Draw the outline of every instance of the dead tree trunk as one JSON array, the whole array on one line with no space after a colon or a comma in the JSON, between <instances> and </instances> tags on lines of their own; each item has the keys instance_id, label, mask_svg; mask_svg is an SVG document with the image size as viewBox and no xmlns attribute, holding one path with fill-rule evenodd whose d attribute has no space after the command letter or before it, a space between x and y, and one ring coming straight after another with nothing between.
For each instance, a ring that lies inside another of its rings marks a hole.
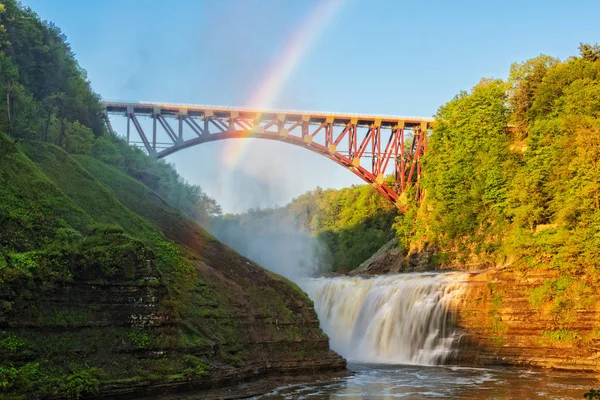
<instances>
[{"instance_id":1,"label":"dead tree trunk","mask_svg":"<svg viewBox=\"0 0 600 400\"><path fill-rule=\"evenodd\" d=\"M10 79L7 84L7 103L8 123L9 123L8 128L8 135L12 137L13 135L13 120L12 116L11 97L11 84Z\"/></svg>"}]
</instances>

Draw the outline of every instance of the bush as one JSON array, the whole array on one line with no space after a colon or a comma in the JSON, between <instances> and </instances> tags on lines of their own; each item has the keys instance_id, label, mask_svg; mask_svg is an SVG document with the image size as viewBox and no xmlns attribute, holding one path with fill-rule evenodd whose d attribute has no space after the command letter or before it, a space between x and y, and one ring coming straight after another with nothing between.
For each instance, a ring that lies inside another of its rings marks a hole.
<instances>
[{"instance_id":1,"label":"bush","mask_svg":"<svg viewBox=\"0 0 600 400\"><path fill-rule=\"evenodd\" d=\"M69 399L78 399L88 395L92 395L98 392L100 383L98 377L101 371L97 369L91 369L87 370L82 370L67 377L65 381L65 393Z\"/></svg>"},{"instance_id":2,"label":"bush","mask_svg":"<svg viewBox=\"0 0 600 400\"><path fill-rule=\"evenodd\" d=\"M211 364L205 363L199 358L195 356L189 354L184 356L184 364L186 368L185 373L188 377L190 375L205 376L210 374Z\"/></svg>"},{"instance_id":3,"label":"bush","mask_svg":"<svg viewBox=\"0 0 600 400\"><path fill-rule=\"evenodd\" d=\"M590 389L590 391L585 393L583 398L587 398L591 400L596 399L600 399L600 390L594 389Z\"/></svg>"}]
</instances>

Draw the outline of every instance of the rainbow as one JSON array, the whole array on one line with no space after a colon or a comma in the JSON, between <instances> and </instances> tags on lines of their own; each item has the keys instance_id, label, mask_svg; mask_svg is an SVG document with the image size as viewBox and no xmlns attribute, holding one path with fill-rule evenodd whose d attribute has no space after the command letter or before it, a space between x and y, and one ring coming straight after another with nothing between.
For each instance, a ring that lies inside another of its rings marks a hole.
<instances>
[{"instance_id":1,"label":"rainbow","mask_svg":"<svg viewBox=\"0 0 600 400\"><path fill-rule=\"evenodd\" d=\"M342 4L342 0L321 0L316 2L314 9L284 45L282 53L274 61L267 70L256 89L251 95L244 106L257 109L268 109L279 94L294 70L315 42L332 20ZM245 140L229 140L224 147L221 159L230 167L235 166L242 157L249 142Z\"/></svg>"}]
</instances>

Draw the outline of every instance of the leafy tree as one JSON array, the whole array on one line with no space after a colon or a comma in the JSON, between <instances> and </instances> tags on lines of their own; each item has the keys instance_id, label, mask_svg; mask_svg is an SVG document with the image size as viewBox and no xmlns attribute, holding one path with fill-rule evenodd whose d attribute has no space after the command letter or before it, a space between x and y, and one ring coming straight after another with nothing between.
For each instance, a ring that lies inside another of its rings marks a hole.
<instances>
[{"instance_id":1,"label":"leafy tree","mask_svg":"<svg viewBox=\"0 0 600 400\"><path fill-rule=\"evenodd\" d=\"M539 86L546 74L549 68L558 63L558 59L545 55L541 55L522 63L515 63L511 65L509 81L510 86L508 102L512 112L513 122L519 129L524 130L530 118L528 113L531 107Z\"/></svg>"},{"instance_id":2,"label":"leafy tree","mask_svg":"<svg viewBox=\"0 0 600 400\"><path fill-rule=\"evenodd\" d=\"M77 121L72 122L64 121L66 140L65 148L68 152L78 154L88 154L92 147L94 140L94 136L91 129Z\"/></svg>"},{"instance_id":3,"label":"leafy tree","mask_svg":"<svg viewBox=\"0 0 600 400\"><path fill-rule=\"evenodd\" d=\"M485 80L469 93L462 93L441 108L436 116L437 124L429 140L429 151L424 158L422 185L426 193L425 201L420 209L398 220L395 225L401 240L413 244L420 241L434 247L446 262L459 263L474 261L493 264L508 261L525 269L538 267L553 268L569 279L586 279L588 283L597 284L600 277L600 158L600 59L596 58L597 46L581 45L581 56L561 61L544 55L520 64L513 64L508 83Z\"/></svg>"},{"instance_id":4,"label":"leafy tree","mask_svg":"<svg viewBox=\"0 0 600 400\"><path fill-rule=\"evenodd\" d=\"M49 141L72 153L90 154L106 162L118 166L138 178L150 178L144 181L170 202L192 217L204 221L211 216L220 214L220 206L197 186L188 184L178 175L173 166L163 161L153 159L138 149L132 148L120 139L106 131L101 113L102 109L99 96L92 90L86 73L78 64L64 34L53 23L42 21L29 7L24 7L15 0L0 0L0 94L0 129L15 137L32 140Z\"/></svg>"},{"instance_id":5,"label":"leafy tree","mask_svg":"<svg viewBox=\"0 0 600 400\"><path fill-rule=\"evenodd\" d=\"M508 174L511 162L508 150L509 140L506 130L509 114L506 105L506 84L497 80L483 80L469 93L463 92L441 108L436 116L437 125L429 140L429 149L423 160L423 186L427 192L426 202L430 212L423 216L431 228L432 241L464 254L488 252L497 246L501 238L500 233L504 224Z\"/></svg>"},{"instance_id":6,"label":"leafy tree","mask_svg":"<svg viewBox=\"0 0 600 400\"><path fill-rule=\"evenodd\" d=\"M19 99L14 99L15 106L26 108L58 93L63 93L60 119L65 118L71 122L76 120L92 129L96 136L102 135L104 130L100 113L101 107L99 96L92 91L85 73L77 63L63 33L53 23L43 22L29 7L22 7L16 0L3 0L0 12L0 51L18 71L18 76L14 68L7 68L3 61L2 66L4 88L9 94L16 83L21 85L25 94ZM26 115L29 119L34 116L38 119L42 118L36 107L33 111L23 111L22 118ZM2 101L9 109L13 104L9 101ZM16 132L28 136L31 132ZM19 116L15 115L15 123Z\"/></svg>"}]
</instances>

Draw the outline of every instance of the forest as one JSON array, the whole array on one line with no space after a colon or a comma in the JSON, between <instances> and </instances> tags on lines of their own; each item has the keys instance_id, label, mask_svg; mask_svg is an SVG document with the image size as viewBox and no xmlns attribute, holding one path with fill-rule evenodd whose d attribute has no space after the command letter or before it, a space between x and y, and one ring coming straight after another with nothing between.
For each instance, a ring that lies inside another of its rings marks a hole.
<instances>
[{"instance_id":1,"label":"forest","mask_svg":"<svg viewBox=\"0 0 600 400\"><path fill-rule=\"evenodd\" d=\"M42 21L30 8L21 6L17 0L1 0L0 5L0 94L0 131L17 140L30 140L51 143L62 148L71 154L86 154L117 167L134 177L141 179L149 186L192 218L202 221L221 212L219 205L196 185L188 184L169 163L149 157L140 149L128 146L121 138L106 131L100 96L93 91L85 71L78 64L65 36L57 26L50 22Z\"/></svg>"},{"instance_id":2,"label":"forest","mask_svg":"<svg viewBox=\"0 0 600 400\"><path fill-rule=\"evenodd\" d=\"M521 269L547 268L558 271L564 282L574 283L577 278L595 285L600 277L600 108L600 45L580 44L580 54L562 61L545 55L512 65L508 80L484 79L469 92L462 92L437 111L435 127L428 140L429 150L423 160L423 188L426 193L424 202L397 219L395 226L402 246L414 252L430 249L435 255L431 261L436 266L509 265ZM559 285L555 281L547 283L557 294Z\"/></svg>"}]
</instances>

